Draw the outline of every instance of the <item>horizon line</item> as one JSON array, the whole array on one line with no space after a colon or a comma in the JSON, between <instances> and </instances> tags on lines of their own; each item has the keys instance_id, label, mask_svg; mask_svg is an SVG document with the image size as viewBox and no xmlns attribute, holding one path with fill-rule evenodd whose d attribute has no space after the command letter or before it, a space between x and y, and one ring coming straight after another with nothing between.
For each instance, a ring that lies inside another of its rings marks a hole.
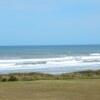
<instances>
[{"instance_id":1,"label":"horizon line","mask_svg":"<svg viewBox=\"0 0 100 100\"><path fill-rule=\"evenodd\" d=\"M85 46L83 45L88 45L86 46L91 45L100 45L100 44L50 44L46 45L44 44L42 45L0 45L0 47L15 46L76 46L80 45L78 46L82 45Z\"/></svg>"}]
</instances>

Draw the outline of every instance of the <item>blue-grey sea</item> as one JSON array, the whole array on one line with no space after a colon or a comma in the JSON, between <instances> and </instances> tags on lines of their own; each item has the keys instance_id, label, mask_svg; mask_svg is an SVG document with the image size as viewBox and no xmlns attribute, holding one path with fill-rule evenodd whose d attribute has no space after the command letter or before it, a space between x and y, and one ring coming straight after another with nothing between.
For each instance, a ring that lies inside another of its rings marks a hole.
<instances>
[{"instance_id":1,"label":"blue-grey sea","mask_svg":"<svg viewBox=\"0 0 100 100\"><path fill-rule=\"evenodd\" d=\"M69 72L81 71L86 70L96 70L100 69L100 45L47 45L43 46L0 46L0 73L4 73L27 72L38 72L54 74L59 74Z\"/></svg>"}]
</instances>

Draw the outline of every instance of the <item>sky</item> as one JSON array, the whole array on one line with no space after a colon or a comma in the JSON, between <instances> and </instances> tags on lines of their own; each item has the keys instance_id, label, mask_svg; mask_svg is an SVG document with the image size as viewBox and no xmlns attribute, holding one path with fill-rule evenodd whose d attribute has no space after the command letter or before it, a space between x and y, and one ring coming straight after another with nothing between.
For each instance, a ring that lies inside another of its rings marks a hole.
<instances>
[{"instance_id":1,"label":"sky","mask_svg":"<svg viewBox=\"0 0 100 100\"><path fill-rule=\"evenodd\" d=\"M0 46L11 45L72 45L76 44L80 45L81 44L100 44L100 0L0 0Z\"/></svg>"}]
</instances>

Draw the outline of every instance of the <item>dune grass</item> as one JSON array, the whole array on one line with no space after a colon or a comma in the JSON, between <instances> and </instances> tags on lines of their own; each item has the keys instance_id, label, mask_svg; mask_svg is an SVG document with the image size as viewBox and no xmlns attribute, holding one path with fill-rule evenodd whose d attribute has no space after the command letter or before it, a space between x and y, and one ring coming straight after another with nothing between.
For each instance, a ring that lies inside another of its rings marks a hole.
<instances>
[{"instance_id":1,"label":"dune grass","mask_svg":"<svg viewBox=\"0 0 100 100\"><path fill-rule=\"evenodd\" d=\"M11 81L27 81L42 80L61 80L76 79L100 79L100 70L96 70L98 71L84 71L71 73L67 73L59 75L53 75L49 74L37 73L31 72L33 73L20 73L6 74L0 74L0 81L4 82Z\"/></svg>"},{"instance_id":2,"label":"dune grass","mask_svg":"<svg viewBox=\"0 0 100 100\"><path fill-rule=\"evenodd\" d=\"M85 80L81 79L74 79L69 80L46 80L30 81L25 81L9 82L0 82L0 100L100 100L100 79L83 79Z\"/></svg>"}]
</instances>

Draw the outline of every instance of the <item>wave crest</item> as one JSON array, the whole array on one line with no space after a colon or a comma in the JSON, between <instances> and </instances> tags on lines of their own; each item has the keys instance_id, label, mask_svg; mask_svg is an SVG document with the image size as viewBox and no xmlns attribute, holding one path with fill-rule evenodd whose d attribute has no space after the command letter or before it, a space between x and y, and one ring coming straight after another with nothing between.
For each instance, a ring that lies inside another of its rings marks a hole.
<instances>
[{"instance_id":1,"label":"wave crest","mask_svg":"<svg viewBox=\"0 0 100 100\"><path fill-rule=\"evenodd\" d=\"M91 56L100 56L100 53L93 53L91 54L89 55Z\"/></svg>"}]
</instances>

